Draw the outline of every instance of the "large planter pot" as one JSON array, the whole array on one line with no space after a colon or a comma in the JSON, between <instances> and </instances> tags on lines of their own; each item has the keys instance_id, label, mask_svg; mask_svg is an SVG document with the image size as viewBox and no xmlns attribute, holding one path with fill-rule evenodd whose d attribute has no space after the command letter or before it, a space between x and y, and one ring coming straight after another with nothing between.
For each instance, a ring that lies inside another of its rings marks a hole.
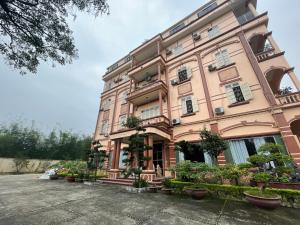
<instances>
[{"instance_id":1,"label":"large planter pot","mask_svg":"<svg viewBox=\"0 0 300 225\"><path fill-rule=\"evenodd\" d=\"M277 195L271 196L257 196L254 194L246 192L244 192L245 196L246 196L246 200L250 203L260 208L269 209L273 210L281 206L281 196Z\"/></svg>"},{"instance_id":2,"label":"large planter pot","mask_svg":"<svg viewBox=\"0 0 300 225\"><path fill-rule=\"evenodd\" d=\"M161 191L162 193L170 195L172 194L172 189L164 188L162 188Z\"/></svg>"},{"instance_id":3,"label":"large planter pot","mask_svg":"<svg viewBox=\"0 0 300 225\"><path fill-rule=\"evenodd\" d=\"M73 176L66 176L66 178L65 179L69 182L75 182L75 177Z\"/></svg>"},{"instance_id":4,"label":"large planter pot","mask_svg":"<svg viewBox=\"0 0 300 225\"><path fill-rule=\"evenodd\" d=\"M300 183L285 183L271 182L269 185L269 187L273 188L284 189L289 189L300 190Z\"/></svg>"},{"instance_id":5,"label":"large planter pot","mask_svg":"<svg viewBox=\"0 0 300 225\"><path fill-rule=\"evenodd\" d=\"M204 198L208 193L208 191L206 190L196 189L194 190L193 190L191 195L193 199L200 200Z\"/></svg>"}]
</instances>

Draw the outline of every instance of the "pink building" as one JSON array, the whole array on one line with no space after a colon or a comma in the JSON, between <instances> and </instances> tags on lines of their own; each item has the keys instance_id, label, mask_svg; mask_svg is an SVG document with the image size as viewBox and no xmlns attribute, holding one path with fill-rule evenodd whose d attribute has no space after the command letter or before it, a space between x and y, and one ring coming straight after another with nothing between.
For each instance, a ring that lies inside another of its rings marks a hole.
<instances>
[{"instance_id":1,"label":"pink building","mask_svg":"<svg viewBox=\"0 0 300 225\"><path fill-rule=\"evenodd\" d=\"M99 141L110 154L109 173L111 178L117 178L124 167L122 162L123 156L122 149L133 132L122 127L122 123L129 115L140 116L149 136L146 141L154 148L147 153L152 159L144 170L144 178L151 180L155 179L157 166L161 166L164 176L170 175L169 168L186 157L173 149L178 141L200 142L199 130L206 128L218 133L229 141L230 149L217 160L221 166L227 163L243 163L251 155L255 154L260 146L267 142L283 144L286 148L286 153L291 155L296 163L300 166L300 83L294 72L294 68L288 64L283 52L276 44L268 27L268 13L259 14L256 10L257 0L214 0L201 7L171 27L131 51L128 55L109 67L103 78L105 85L101 98L101 103L94 137L94 141ZM293 91L282 91L281 81L284 76L289 77L294 87ZM198 161L211 163L210 157L205 154L197 156Z\"/></svg>"}]
</instances>

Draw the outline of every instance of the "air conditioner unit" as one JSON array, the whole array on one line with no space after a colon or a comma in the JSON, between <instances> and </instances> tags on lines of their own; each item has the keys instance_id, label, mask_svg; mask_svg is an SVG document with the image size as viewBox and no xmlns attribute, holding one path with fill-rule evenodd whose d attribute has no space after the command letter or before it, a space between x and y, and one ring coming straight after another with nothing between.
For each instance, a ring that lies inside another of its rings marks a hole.
<instances>
[{"instance_id":1,"label":"air conditioner unit","mask_svg":"<svg viewBox=\"0 0 300 225\"><path fill-rule=\"evenodd\" d=\"M201 40L201 35L197 33L193 33L192 37L193 35L193 40L196 41Z\"/></svg>"},{"instance_id":2,"label":"air conditioner unit","mask_svg":"<svg viewBox=\"0 0 300 225\"><path fill-rule=\"evenodd\" d=\"M218 115L224 115L224 108L222 107L217 107L219 108L215 108L215 114Z\"/></svg>"},{"instance_id":3,"label":"air conditioner unit","mask_svg":"<svg viewBox=\"0 0 300 225\"><path fill-rule=\"evenodd\" d=\"M168 56L172 54L172 50L167 49L166 52L167 57Z\"/></svg>"},{"instance_id":4,"label":"air conditioner unit","mask_svg":"<svg viewBox=\"0 0 300 225\"><path fill-rule=\"evenodd\" d=\"M171 79L171 84L174 86L178 84L178 79L173 79L172 81Z\"/></svg>"},{"instance_id":5,"label":"air conditioner unit","mask_svg":"<svg viewBox=\"0 0 300 225\"><path fill-rule=\"evenodd\" d=\"M179 125L181 123L180 119L173 119L172 121L172 125Z\"/></svg>"},{"instance_id":6,"label":"air conditioner unit","mask_svg":"<svg viewBox=\"0 0 300 225\"><path fill-rule=\"evenodd\" d=\"M209 72L211 72L216 71L217 67L213 64L209 65L208 68Z\"/></svg>"},{"instance_id":7,"label":"air conditioner unit","mask_svg":"<svg viewBox=\"0 0 300 225\"><path fill-rule=\"evenodd\" d=\"M104 111L104 108L102 107L101 106L100 111Z\"/></svg>"}]
</instances>

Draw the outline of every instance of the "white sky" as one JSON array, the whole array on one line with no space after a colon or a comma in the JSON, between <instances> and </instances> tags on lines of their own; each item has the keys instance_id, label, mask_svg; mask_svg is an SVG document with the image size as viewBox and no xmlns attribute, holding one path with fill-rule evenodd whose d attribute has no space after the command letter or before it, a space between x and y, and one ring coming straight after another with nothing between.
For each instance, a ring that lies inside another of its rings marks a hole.
<instances>
[{"instance_id":1,"label":"white sky","mask_svg":"<svg viewBox=\"0 0 300 225\"><path fill-rule=\"evenodd\" d=\"M99 99L103 84L101 77L105 72L106 68L143 42L172 25L202 5L205 0L110 0L111 15L94 18L92 15L80 14L75 21L70 22L79 52L79 58L73 64L64 66L57 65L54 69L49 62L41 65L36 75L28 74L24 76L19 75L18 71L14 71L6 65L0 55L0 124L18 120L30 123L34 119L36 126L46 131L56 128L70 129L80 133L89 134L94 132L99 106ZM284 1L280 0L258 0L258 11L261 13L269 10L269 30L273 32L273 36L282 50L286 52L286 56L291 66L300 72L300 63L298 54L300 50L299 39L300 13L300 0L294 0Z\"/></svg>"}]
</instances>

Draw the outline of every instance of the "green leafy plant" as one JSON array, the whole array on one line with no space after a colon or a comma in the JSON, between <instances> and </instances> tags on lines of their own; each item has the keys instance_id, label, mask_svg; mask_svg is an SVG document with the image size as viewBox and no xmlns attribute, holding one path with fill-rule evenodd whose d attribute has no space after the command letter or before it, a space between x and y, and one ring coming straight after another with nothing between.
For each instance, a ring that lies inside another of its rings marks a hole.
<instances>
[{"instance_id":1,"label":"green leafy plant","mask_svg":"<svg viewBox=\"0 0 300 225\"><path fill-rule=\"evenodd\" d=\"M166 188L172 188L171 178L164 178L162 182L162 185Z\"/></svg>"},{"instance_id":2,"label":"green leafy plant","mask_svg":"<svg viewBox=\"0 0 300 225\"><path fill-rule=\"evenodd\" d=\"M222 178L231 180L235 185L239 185L239 181L240 177L241 177L248 174L248 173L247 169L240 169L240 167L236 165L230 164L228 164L221 168L220 169L220 174L222 177Z\"/></svg>"},{"instance_id":3,"label":"green leafy plant","mask_svg":"<svg viewBox=\"0 0 300 225\"><path fill-rule=\"evenodd\" d=\"M136 117L132 116L127 118L126 123L124 123L124 126L130 129L134 129L136 131L135 134L131 135L128 140L128 147L123 147L124 156L128 156L122 161L124 162L126 166L126 170L123 172L126 177L128 177L133 174L137 183L142 185L143 181L141 181L141 175L145 162L146 162L151 159L150 157L146 157L144 156L144 152L152 148L149 145L145 144L145 138L147 138L147 135L145 134L145 130L142 126L142 123L140 119Z\"/></svg>"},{"instance_id":4,"label":"green leafy plant","mask_svg":"<svg viewBox=\"0 0 300 225\"><path fill-rule=\"evenodd\" d=\"M133 187L138 188L143 188L148 187L148 182L146 180L142 179L138 180L135 180L133 183Z\"/></svg>"},{"instance_id":5,"label":"green leafy plant","mask_svg":"<svg viewBox=\"0 0 300 225\"><path fill-rule=\"evenodd\" d=\"M217 157L223 152L228 149L228 144L221 136L217 134L207 130L208 129L204 129L200 131L200 139L201 137L200 145L204 152L207 152L210 156L214 164L214 165L218 165L217 161Z\"/></svg>"},{"instance_id":6,"label":"green leafy plant","mask_svg":"<svg viewBox=\"0 0 300 225\"><path fill-rule=\"evenodd\" d=\"M276 144L270 143L266 143L260 147L257 154L249 157L248 161L255 166L259 167L260 172L268 173L272 178L274 180L278 180L279 177L288 176L293 172L293 168L291 167L291 163L292 159L290 156L280 153L283 152L283 146Z\"/></svg>"}]
</instances>

